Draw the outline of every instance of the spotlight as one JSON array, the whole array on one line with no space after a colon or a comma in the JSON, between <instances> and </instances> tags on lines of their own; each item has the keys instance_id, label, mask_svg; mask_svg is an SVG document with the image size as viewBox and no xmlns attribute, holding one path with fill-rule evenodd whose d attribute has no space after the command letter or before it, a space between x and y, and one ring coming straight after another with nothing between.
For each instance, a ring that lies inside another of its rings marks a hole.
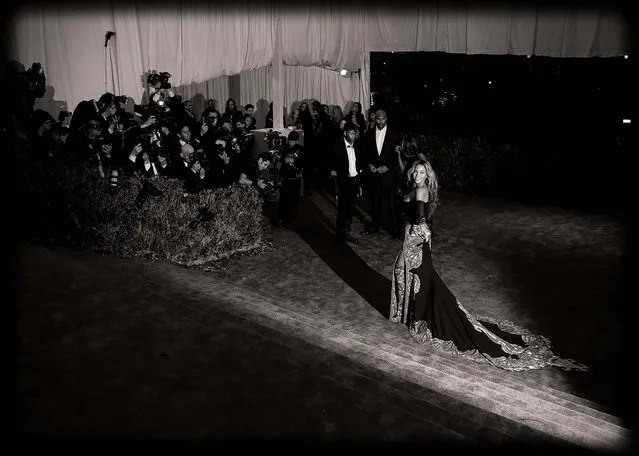
<instances>
[{"instance_id":1,"label":"spotlight","mask_svg":"<svg viewBox=\"0 0 639 456\"><path fill-rule=\"evenodd\" d=\"M625 124L629 124L631 123L631 119L624 119L621 121Z\"/></svg>"},{"instance_id":2,"label":"spotlight","mask_svg":"<svg viewBox=\"0 0 639 456\"><path fill-rule=\"evenodd\" d=\"M488 83L490 86L492 83L492 81L489 80Z\"/></svg>"},{"instance_id":3,"label":"spotlight","mask_svg":"<svg viewBox=\"0 0 639 456\"><path fill-rule=\"evenodd\" d=\"M624 59L628 59L629 56L626 54L625 56L624 54Z\"/></svg>"},{"instance_id":4,"label":"spotlight","mask_svg":"<svg viewBox=\"0 0 639 456\"><path fill-rule=\"evenodd\" d=\"M344 77L349 77L351 76L351 72L345 69L341 69L343 70L340 70L340 75Z\"/></svg>"}]
</instances>

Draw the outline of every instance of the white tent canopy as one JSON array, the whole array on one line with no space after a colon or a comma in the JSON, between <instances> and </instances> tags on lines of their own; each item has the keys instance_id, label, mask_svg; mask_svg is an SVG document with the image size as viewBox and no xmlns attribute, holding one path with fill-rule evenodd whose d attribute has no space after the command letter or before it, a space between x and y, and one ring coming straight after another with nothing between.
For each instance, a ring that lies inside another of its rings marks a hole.
<instances>
[{"instance_id":1,"label":"white tent canopy","mask_svg":"<svg viewBox=\"0 0 639 456\"><path fill-rule=\"evenodd\" d=\"M63 103L70 111L83 99L96 98L105 91L131 96L137 103L141 102L144 89L144 74L153 70L170 72L176 92L186 97L202 94L204 98L214 98L223 105L229 95L234 93L239 104L273 101L274 106L290 108L293 102L305 99L317 99L326 104L344 107L349 101L360 101L366 110L369 104L369 56L371 51L437 51L451 53L533 55L560 57L614 57L628 53L627 27L623 18L615 11L555 7L513 6L494 9L483 7L455 8L436 3L399 9L331 7L279 7L276 3L240 1L210 4L185 1L153 8L135 2L98 7L31 6L15 11L6 54L28 67L32 62L42 62L50 89L41 102L50 111ZM274 109L275 128L283 124L282 109ZM353 70L352 78L343 78L336 70ZM105 48L105 33L112 30L116 34Z\"/></svg>"}]
</instances>

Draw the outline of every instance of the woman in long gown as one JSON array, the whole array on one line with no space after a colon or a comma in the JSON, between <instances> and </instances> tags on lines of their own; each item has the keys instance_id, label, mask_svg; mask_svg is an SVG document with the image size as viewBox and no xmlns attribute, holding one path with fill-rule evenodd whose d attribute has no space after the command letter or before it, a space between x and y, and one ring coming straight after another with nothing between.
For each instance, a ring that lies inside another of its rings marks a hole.
<instances>
[{"instance_id":1,"label":"woman in long gown","mask_svg":"<svg viewBox=\"0 0 639 456\"><path fill-rule=\"evenodd\" d=\"M407 326L413 339L427 346L478 362L489 363L506 370L519 371L554 366L567 370L587 370L587 367L572 360L559 358L552 353L550 341L543 336L534 334L510 321L484 317L475 317L468 312L447 287L434 269L431 258L431 233L426 222L432 215L438 204L438 185L436 176L429 162L425 160L416 160L407 172L411 190L403 199L409 213L409 221L405 224L404 242L395 262L391 295L390 320Z\"/></svg>"}]
</instances>

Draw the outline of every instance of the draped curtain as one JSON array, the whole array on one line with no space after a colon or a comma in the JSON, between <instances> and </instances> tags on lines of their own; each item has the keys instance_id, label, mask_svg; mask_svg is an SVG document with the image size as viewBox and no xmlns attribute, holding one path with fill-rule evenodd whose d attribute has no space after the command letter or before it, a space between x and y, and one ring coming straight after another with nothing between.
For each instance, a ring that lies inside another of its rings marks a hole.
<instances>
[{"instance_id":1,"label":"draped curtain","mask_svg":"<svg viewBox=\"0 0 639 456\"><path fill-rule=\"evenodd\" d=\"M301 101L317 100L330 106L339 106L342 111L361 98L361 87L359 73L354 73L349 77L343 77L336 71L318 67L290 66L285 64L284 69L285 80L283 102L285 115L289 114L291 110L298 107ZM214 99L219 110L223 110L226 100L230 97L234 98L237 104L243 106L250 103L255 106L259 129L263 126L263 119L268 111L268 105L271 99L271 68L268 66L249 71L242 72L238 75L240 85L239 96L232 94L228 77L224 76L202 83L196 83L185 86L176 87L174 91L185 99L192 100L195 115L199 118L206 104L206 100L210 98Z\"/></svg>"},{"instance_id":2,"label":"draped curtain","mask_svg":"<svg viewBox=\"0 0 639 456\"><path fill-rule=\"evenodd\" d=\"M523 5L498 8L454 6L445 2L430 2L422 6L392 8L372 7L366 9L328 4L275 8L267 2L243 0L206 3L185 0L174 4L164 3L160 7L135 2L66 7L51 3L45 7L27 6L15 11L8 43L3 43L8 59L15 59L28 66L36 60L43 64L50 88L42 103L56 103L72 110L79 101L97 97L106 90L133 97L139 103L142 99L146 73L153 70L170 72L172 84L189 96L201 95L224 102L230 94L243 104L272 99L269 69L274 55L276 17L281 25L281 52L286 77L282 102L287 111L296 100L315 98L327 104L339 105L352 100L361 102L367 108L369 100L369 53L373 51L432 51L475 54L529 54L559 57L609 57L628 53L627 24L614 10ZM343 78L336 72L341 69L356 71L352 78ZM116 33L105 49L104 36L108 29ZM234 75L239 75L239 89L232 85Z\"/></svg>"}]
</instances>

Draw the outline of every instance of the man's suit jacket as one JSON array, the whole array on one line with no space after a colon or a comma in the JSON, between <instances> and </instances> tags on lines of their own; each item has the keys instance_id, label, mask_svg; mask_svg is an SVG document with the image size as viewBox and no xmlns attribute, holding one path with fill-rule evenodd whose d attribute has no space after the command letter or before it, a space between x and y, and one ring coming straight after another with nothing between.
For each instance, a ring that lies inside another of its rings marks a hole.
<instances>
[{"instance_id":1,"label":"man's suit jacket","mask_svg":"<svg viewBox=\"0 0 639 456\"><path fill-rule=\"evenodd\" d=\"M96 120L103 124L105 123L105 119L100 114L93 99L89 100L84 100L79 103L78 104L73 112L69 126L69 130L78 130L83 125L92 120Z\"/></svg>"},{"instance_id":2,"label":"man's suit jacket","mask_svg":"<svg viewBox=\"0 0 639 456\"><path fill-rule=\"evenodd\" d=\"M336 143L333 150L333 159L332 170L336 171L338 183L342 180L348 178L349 172L348 154L346 148L345 142L343 137L340 137ZM356 168L359 175L366 166L366 162L359 141L355 140L354 145L356 162Z\"/></svg>"},{"instance_id":3,"label":"man's suit jacket","mask_svg":"<svg viewBox=\"0 0 639 456\"><path fill-rule=\"evenodd\" d=\"M385 174L373 174L373 176L379 178L382 186L389 189L394 188L398 181L400 172L395 148L400 139L399 132L387 124L387 128L381 152L382 153L378 153L376 139L376 128L367 131L364 136L364 146L366 157L366 168L370 164L377 168L383 165L389 168Z\"/></svg>"}]
</instances>

